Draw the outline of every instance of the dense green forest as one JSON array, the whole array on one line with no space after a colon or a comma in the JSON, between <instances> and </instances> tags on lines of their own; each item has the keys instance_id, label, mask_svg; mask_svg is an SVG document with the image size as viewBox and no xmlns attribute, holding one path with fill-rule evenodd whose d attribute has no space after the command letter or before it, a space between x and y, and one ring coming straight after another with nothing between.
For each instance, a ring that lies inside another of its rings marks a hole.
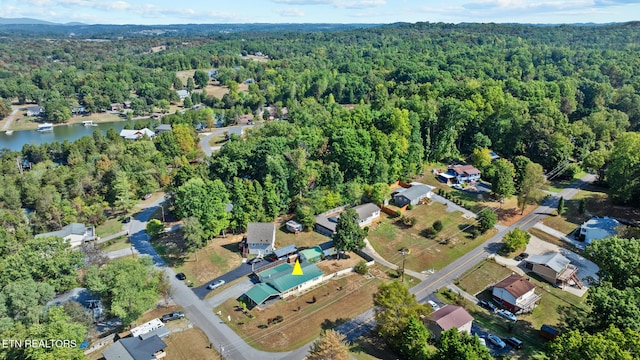
<instances>
[{"instance_id":1,"label":"dense green forest","mask_svg":"<svg viewBox=\"0 0 640 360\"><path fill-rule=\"evenodd\" d=\"M561 167L569 178L582 167L599 175L599 180L610 187L614 200L636 206L640 203L639 129L640 125L640 28L635 23L601 26L454 25L421 23L323 32L255 32L220 34L190 38L177 34L158 37L113 37L97 42L52 35L47 39L15 36L0 39L0 117L8 114L12 108L37 103L45 107L45 120L64 123L71 117L69 106L82 105L90 112L103 112L112 103L128 101L137 116L180 102L175 90L202 87L198 77L183 84L176 71L218 69L217 80L230 91L220 99L201 92L192 94L188 101L208 107L164 116L163 122L173 124L173 130L151 139L127 142L112 131L76 141L39 146L25 145L21 152L0 152L0 288L0 332L10 334L47 318L28 317L8 294L26 297L23 288L38 289L37 313L51 296L84 281L99 287L106 281L90 271L87 280L69 274L86 266L64 244L50 245L51 257L64 256L63 268L46 270L57 276L47 277L36 266L21 272L18 283L11 264L29 265L25 260L39 245L32 235L77 222L100 225L107 217L126 213L137 199L159 188L172 194L175 213L186 221L191 249L196 249L225 228L243 232L248 221L271 221L281 214L294 212L304 225L313 225L313 215L339 205L359 201L363 194L374 198L379 185L421 174L425 162L473 161L483 172L483 178L501 185L493 190L503 196L519 195L528 200L524 177ZM260 114L266 105L272 105L281 113L286 106L287 120L270 122L249 131L246 140L235 136L210 158L199 151L195 125L222 119L229 125L241 114ZM600 323L583 324L579 330L595 332L620 323L603 319ZM489 148L505 158L494 165L482 159ZM240 56L260 52L269 56L269 62L258 62ZM637 338L639 313L627 311L637 319L628 323ZM151 47L165 45L166 50L152 54ZM626 292L627 299L639 299L637 292ZM64 315L49 312L52 323ZM33 165L29 169L17 166L24 161ZM229 214L224 210L227 203L235 205ZM238 88L250 78L246 92Z\"/></svg>"}]
</instances>

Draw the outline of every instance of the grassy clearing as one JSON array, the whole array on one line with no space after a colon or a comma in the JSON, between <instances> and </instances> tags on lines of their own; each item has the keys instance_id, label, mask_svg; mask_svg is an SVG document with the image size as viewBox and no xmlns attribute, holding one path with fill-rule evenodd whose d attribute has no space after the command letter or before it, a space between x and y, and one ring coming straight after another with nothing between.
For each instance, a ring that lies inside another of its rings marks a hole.
<instances>
[{"instance_id":1,"label":"grassy clearing","mask_svg":"<svg viewBox=\"0 0 640 360\"><path fill-rule=\"evenodd\" d=\"M115 234L123 230L123 224L119 216L110 218L104 223L96 227L96 235L99 237L103 237Z\"/></svg>"},{"instance_id":2,"label":"grassy clearing","mask_svg":"<svg viewBox=\"0 0 640 360\"><path fill-rule=\"evenodd\" d=\"M277 229L276 232L276 242L275 246L278 248L291 244L296 245L299 249L304 248L312 247L326 242L331 239L327 237L314 231L304 232L300 232L296 234L291 233L287 230L285 225L286 221L283 221Z\"/></svg>"},{"instance_id":3,"label":"grassy clearing","mask_svg":"<svg viewBox=\"0 0 640 360\"><path fill-rule=\"evenodd\" d=\"M487 259L482 262L473 268L464 273L458 280L456 285L470 294L474 295L481 292L488 284L495 283L511 275L512 271L508 268L495 262L494 260Z\"/></svg>"},{"instance_id":4,"label":"grassy clearing","mask_svg":"<svg viewBox=\"0 0 640 360\"><path fill-rule=\"evenodd\" d=\"M101 250L104 252L109 252L123 249L131 247L131 244L127 236L121 236L114 239L112 239L101 244Z\"/></svg>"},{"instance_id":5,"label":"grassy clearing","mask_svg":"<svg viewBox=\"0 0 640 360\"><path fill-rule=\"evenodd\" d=\"M250 345L258 349L268 351L286 351L294 349L307 343L318 337L323 329L331 329L360 314L373 306L373 300L372 295L382 281L377 278L368 279L362 276L354 274L343 278L331 280L319 287L301 296L279 301L263 310L254 309L250 311L254 318L247 317L238 307L238 301L231 298L213 311L222 311L223 318L230 314L232 320L228 325ZM284 321L274 325L267 325L267 319L273 318L279 315L284 317ZM316 302L312 301L315 296Z\"/></svg>"},{"instance_id":6,"label":"grassy clearing","mask_svg":"<svg viewBox=\"0 0 640 360\"><path fill-rule=\"evenodd\" d=\"M583 171L581 171L578 173L571 179L552 181L546 184L546 190L550 191L551 192L559 192L566 188L574 182L580 179L586 175L587 175L587 173Z\"/></svg>"},{"instance_id":7,"label":"grassy clearing","mask_svg":"<svg viewBox=\"0 0 640 360\"><path fill-rule=\"evenodd\" d=\"M399 356L392 352L382 338L379 337L373 332L358 339L352 343L349 350L352 357L357 360L374 360L378 359L385 360L397 360Z\"/></svg>"},{"instance_id":8,"label":"grassy clearing","mask_svg":"<svg viewBox=\"0 0 640 360\"><path fill-rule=\"evenodd\" d=\"M637 219L640 214L637 209L632 209L613 205L604 189L591 186L589 186L579 191L571 200L565 200L566 212L562 215L548 216L542 220L544 224L566 234L570 233L593 215L602 216L608 216ZM584 198L586 202L586 211L583 215L578 212L579 208L579 203Z\"/></svg>"},{"instance_id":9,"label":"grassy clearing","mask_svg":"<svg viewBox=\"0 0 640 360\"><path fill-rule=\"evenodd\" d=\"M446 206L439 203L432 203L428 205L421 205L405 212L405 216L417 218L417 224L412 227L405 227L383 213L381 222L370 227L368 238L375 250L388 261L399 264L402 260L402 256L398 251L403 248L407 248L410 252L406 259L405 267L417 271L422 271L428 269L439 269L476 247L493 235L493 230L475 239L469 233L473 227L474 219L465 219L460 212L446 212ZM438 235L431 239L422 235L422 231L431 227L436 220L440 220L443 225L443 229Z\"/></svg>"},{"instance_id":10,"label":"grassy clearing","mask_svg":"<svg viewBox=\"0 0 640 360\"><path fill-rule=\"evenodd\" d=\"M170 359L182 360L201 359L217 359L219 354L215 346L211 349L209 340L202 330L198 328L192 328L187 330L178 332L174 332L168 337L163 340L167 346L165 351Z\"/></svg>"}]
</instances>

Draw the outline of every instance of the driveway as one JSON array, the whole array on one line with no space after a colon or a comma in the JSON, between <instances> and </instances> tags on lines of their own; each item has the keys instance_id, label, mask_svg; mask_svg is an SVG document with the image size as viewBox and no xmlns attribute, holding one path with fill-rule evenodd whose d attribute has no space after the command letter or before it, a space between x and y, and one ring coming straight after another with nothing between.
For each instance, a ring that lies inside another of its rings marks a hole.
<instances>
[{"instance_id":1,"label":"driveway","mask_svg":"<svg viewBox=\"0 0 640 360\"><path fill-rule=\"evenodd\" d=\"M265 261L264 262L254 265L253 270L251 265L243 263L235 269L232 270L222 275L207 282L199 287L192 289L195 294L202 300L208 293L213 291L206 288L209 284L215 281L220 280L224 280L227 284L240 278L245 277L252 273L255 269L256 270L269 263Z\"/></svg>"},{"instance_id":2,"label":"driveway","mask_svg":"<svg viewBox=\"0 0 640 360\"><path fill-rule=\"evenodd\" d=\"M229 127L219 128L209 133L203 133L204 136L200 138L200 146L207 156L211 156L213 152L219 150L222 146L213 146L213 147L209 145L210 140L214 137L225 133L225 132L229 132L229 134L234 134L242 137L245 128L250 128L256 125L238 125Z\"/></svg>"}]
</instances>

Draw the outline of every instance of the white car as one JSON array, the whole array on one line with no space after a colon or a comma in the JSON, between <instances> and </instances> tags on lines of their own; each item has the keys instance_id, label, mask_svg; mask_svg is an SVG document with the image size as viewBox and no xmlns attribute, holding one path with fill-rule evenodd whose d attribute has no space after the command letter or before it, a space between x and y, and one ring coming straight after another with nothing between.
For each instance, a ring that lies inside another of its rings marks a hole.
<instances>
[{"instance_id":1,"label":"white car","mask_svg":"<svg viewBox=\"0 0 640 360\"><path fill-rule=\"evenodd\" d=\"M433 311L436 311L440 309L440 306L438 304L431 300L427 301L427 302L429 306L430 305L432 307Z\"/></svg>"},{"instance_id":2,"label":"white car","mask_svg":"<svg viewBox=\"0 0 640 360\"><path fill-rule=\"evenodd\" d=\"M484 347L488 347L486 343L486 340L484 338L480 337L479 340L479 341Z\"/></svg>"},{"instance_id":3,"label":"white car","mask_svg":"<svg viewBox=\"0 0 640 360\"><path fill-rule=\"evenodd\" d=\"M225 283L225 281L223 280L218 280L212 283L207 286L207 289L212 290L214 290L224 285Z\"/></svg>"}]
</instances>

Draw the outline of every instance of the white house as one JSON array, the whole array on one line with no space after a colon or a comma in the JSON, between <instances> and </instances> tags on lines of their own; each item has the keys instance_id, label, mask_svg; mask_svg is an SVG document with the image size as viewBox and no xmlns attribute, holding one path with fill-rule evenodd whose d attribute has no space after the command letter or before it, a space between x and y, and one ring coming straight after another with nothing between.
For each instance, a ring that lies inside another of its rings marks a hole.
<instances>
[{"instance_id":1,"label":"white house","mask_svg":"<svg viewBox=\"0 0 640 360\"><path fill-rule=\"evenodd\" d=\"M96 239L95 231L95 227L88 227L83 224L77 223L72 223L57 231L39 234L35 236L36 238L41 237L45 237L56 236L62 238L70 243L71 247L77 247L81 245L85 242L92 241Z\"/></svg>"},{"instance_id":2,"label":"white house","mask_svg":"<svg viewBox=\"0 0 640 360\"><path fill-rule=\"evenodd\" d=\"M27 108L27 116L31 117L40 116L44 113L44 108L41 106L31 106Z\"/></svg>"},{"instance_id":3,"label":"white house","mask_svg":"<svg viewBox=\"0 0 640 360\"><path fill-rule=\"evenodd\" d=\"M183 100L190 95L189 91L185 90L178 90L176 91L181 101Z\"/></svg>"},{"instance_id":4,"label":"white house","mask_svg":"<svg viewBox=\"0 0 640 360\"><path fill-rule=\"evenodd\" d=\"M527 279L519 275L511 275L494 285L492 293L493 299L499 303L505 308L513 313L524 312L531 312L540 298L535 292L536 285Z\"/></svg>"},{"instance_id":5,"label":"white house","mask_svg":"<svg viewBox=\"0 0 640 360\"><path fill-rule=\"evenodd\" d=\"M320 233L331 237L335 232L336 226L341 212L345 210L346 206L336 208L316 216L316 223L315 230ZM368 226L380 218L380 208L374 204L370 203L366 203L353 207L358 215L358 222L360 227Z\"/></svg>"},{"instance_id":6,"label":"white house","mask_svg":"<svg viewBox=\"0 0 640 360\"><path fill-rule=\"evenodd\" d=\"M452 305L446 305L431 314L425 321L428 329L431 331L435 338L439 338L442 332L455 328L460 332L464 332L471 334L472 323L474 319L463 307Z\"/></svg>"},{"instance_id":7,"label":"white house","mask_svg":"<svg viewBox=\"0 0 640 360\"><path fill-rule=\"evenodd\" d=\"M479 170L471 165L455 165L450 167L446 173L451 176L455 177L457 183L465 183L480 180L481 174Z\"/></svg>"},{"instance_id":8,"label":"white house","mask_svg":"<svg viewBox=\"0 0 640 360\"><path fill-rule=\"evenodd\" d=\"M120 132L120 136L125 139L128 140L136 140L146 135L150 138L152 138L156 135L154 132L147 128L142 128L144 129L136 130L130 130L124 129Z\"/></svg>"},{"instance_id":9,"label":"white house","mask_svg":"<svg viewBox=\"0 0 640 360\"><path fill-rule=\"evenodd\" d=\"M273 252L275 245L275 239L276 227L274 223L248 223L247 228L246 246L249 254L261 255L265 255Z\"/></svg>"},{"instance_id":10,"label":"white house","mask_svg":"<svg viewBox=\"0 0 640 360\"><path fill-rule=\"evenodd\" d=\"M430 199L433 194L434 187L420 183L416 182L412 182L411 187L402 189L397 191L393 194L393 199L396 205L401 207L410 204L414 206L418 205L424 198Z\"/></svg>"},{"instance_id":11,"label":"white house","mask_svg":"<svg viewBox=\"0 0 640 360\"><path fill-rule=\"evenodd\" d=\"M594 217L581 225L579 235L579 240L589 244L594 240L597 240L612 236L616 234L615 228L621 225L621 223L615 219L607 217L600 218L598 217Z\"/></svg>"}]
</instances>

